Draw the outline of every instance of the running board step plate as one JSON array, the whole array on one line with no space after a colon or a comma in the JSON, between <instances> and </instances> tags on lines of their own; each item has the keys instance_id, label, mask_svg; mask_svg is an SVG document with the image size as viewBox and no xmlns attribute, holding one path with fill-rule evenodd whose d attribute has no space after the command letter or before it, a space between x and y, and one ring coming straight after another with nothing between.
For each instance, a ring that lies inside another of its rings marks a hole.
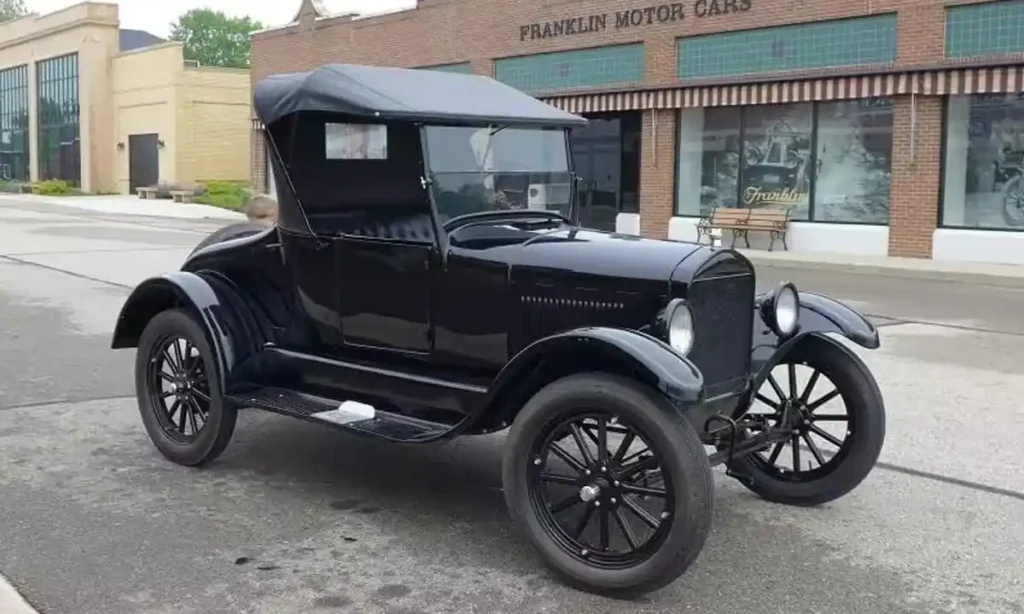
<instances>
[{"instance_id":1,"label":"running board step plate","mask_svg":"<svg viewBox=\"0 0 1024 614\"><path fill-rule=\"evenodd\" d=\"M241 407L252 407L306 420L335 426L348 431L394 442L409 443L420 443L439 439L451 430L451 426L422 420L376 409L372 406L354 401L337 402L332 400L280 388L263 388L257 390L227 397L229 401Z\"/></svg>"}]
</instances>

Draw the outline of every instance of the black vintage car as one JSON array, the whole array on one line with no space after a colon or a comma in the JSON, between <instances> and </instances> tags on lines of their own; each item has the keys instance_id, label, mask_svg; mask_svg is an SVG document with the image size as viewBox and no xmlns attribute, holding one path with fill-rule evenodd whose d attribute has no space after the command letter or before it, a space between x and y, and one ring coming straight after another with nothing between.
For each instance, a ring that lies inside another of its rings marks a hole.
<instances>
[{"instance_id":1,"label":"black vintage car","mask_svg":"<svg viewBox=\"0 0 1024 614\"><path fill-rule=\"evenodd\" d=\"M885 432L883 398L868 368L835 333L869 349L879 347L878 331L866 318L839 302L783 284L758 294L752 265L739 251L585 229L577 226L576 184L567 131L586 122L482 75L329 64L307 73L271 76L256 85L253 104L264 129L281 208L275 227L233 226L194 250L179 269L144 281L131 293L117 320L113 348L137 348L135 381L141 418L156 448L171 461L192 467L208 463L224 451L243 407L267 410L393 443L420 444L507 429L502 477L509 514L549 567L574 587L613 596L637 595L663 587L693 564L709 535L714 495L712 467L718 465L766 500L796 505L817 505L845 495L867 476L879 455ZM843 413L822 408L841 397ZM797 382L796 368L812 371L809 379Z\"/></svg>"}]
</instances>

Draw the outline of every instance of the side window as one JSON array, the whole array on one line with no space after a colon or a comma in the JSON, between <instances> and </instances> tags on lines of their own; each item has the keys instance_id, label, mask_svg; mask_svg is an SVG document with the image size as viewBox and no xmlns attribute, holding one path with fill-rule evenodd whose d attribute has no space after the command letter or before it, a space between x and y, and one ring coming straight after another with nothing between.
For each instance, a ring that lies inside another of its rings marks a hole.
<instances>
[{"instance_id":1,"label":"side window","mask_svg":"<svg viewBox=\"0 0 1024 614\"><path fill-rule=\"evenodd\" d=\"M387 126L375 124L359 124L325 123L325 155L328 160L388 160L388 137Z\"/></svg>"}]
</instances>

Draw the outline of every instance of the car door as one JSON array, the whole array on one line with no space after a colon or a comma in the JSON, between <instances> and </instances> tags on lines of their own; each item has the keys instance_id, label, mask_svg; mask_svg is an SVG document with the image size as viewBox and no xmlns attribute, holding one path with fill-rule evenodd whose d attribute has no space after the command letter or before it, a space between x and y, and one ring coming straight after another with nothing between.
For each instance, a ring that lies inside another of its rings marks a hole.
<instances>
[{"instance_id":1,"label":"car door","mask_svg":"<svg viewBox=\"0 0 1024 614\"><path fill-rule=\"evenodd\" d=\"M416 353L429 353L432 347L431 298L432 293L431 270L435 252L432 233L420 228L418 232L394 232L395 227L429 223L429 219L397 220L389 226L392 232L376 232L374 236L345 236L334 239L335 264L340 284L338 291L339 320L344 345L349 346L385 349Z\"/></svg>"}]
</instances>

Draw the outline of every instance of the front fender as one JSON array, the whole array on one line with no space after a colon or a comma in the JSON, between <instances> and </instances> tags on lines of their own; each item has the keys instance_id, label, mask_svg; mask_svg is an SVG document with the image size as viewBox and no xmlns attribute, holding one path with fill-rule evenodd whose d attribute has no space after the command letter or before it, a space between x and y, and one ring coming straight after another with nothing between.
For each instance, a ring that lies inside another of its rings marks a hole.
<instances>
[{"instance_id":1,"label":"front fender","mask_svg":"<svg viewBox=\"0 0 1024 614\"><path fill-rule=\"evenodd\" d=\"M489 391L489 402L493 403L514 392L517 386L537 368L544 368L542 359L550 359L559 366L559 371L577 371L581 368L600 368L602 361L615 361L628 366L644 381L672 400L684 404L700 403L704 396L703 375L692 362L662 341L648 334L632 330L603 327L585 327L562 332L536 341L520 351L501 371Z\"/></svg>"},{"instance_id":2,"label":"front fender","mask_svg":"<svg viewBox=\"0 0 1024 614\"><path fill-rule=\"evenodd\" d=\"M758 308L754 312L754 332L751 370L755 375L752 386L756 391L768 374L785 356L789 349L807 335L816 334L838 333L867 349L876 349L881 346L878 328L858 311L836 300L820 294L800 291L799 295L800 301L800 315L796 334L784 340L779 339L761 317ZM760 295L757 301L758 306L761 301Z\"/></svg>"},{"instance_id":3,"label":"front fender","mask_svg":"<svg viewBox=\"0 0 1024 614\"><path fill-rule=\"evenodd\" d=\"M137 346L143 331L151 319L164 310L176 308L186 308L196 314L204 327L210 344L216 355L217 366L222 384L236 364L236 352L231 341L232 322L228 311L209 283L200 276L190 272L174 271L147 279L136 286L122 307L115 326L111 345L112 349L133 348Z\"/></svg>"}]
</instances>

